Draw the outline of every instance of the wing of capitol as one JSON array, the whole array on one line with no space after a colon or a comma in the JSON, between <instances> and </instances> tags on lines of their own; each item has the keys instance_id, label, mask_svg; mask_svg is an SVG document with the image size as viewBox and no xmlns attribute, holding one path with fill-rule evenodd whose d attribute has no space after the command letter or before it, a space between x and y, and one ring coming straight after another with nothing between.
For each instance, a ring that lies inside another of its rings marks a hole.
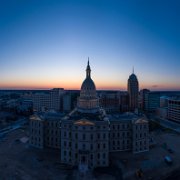
<instances>
[{"instance_id":1,"label":"wing of capitol","mask_svg":"<svg viewBox=\"0 0 180 180\"><path fill-rule=\"evenodd\" d=\"M74 110L65 116L61 113L46 112L46 113L33 115L30 119L30 138L29 142L31 146L39 148L55 148L59 150L61 154L60 161L63 163L78 167L80 169L92 169L96 167L107 167L109 164L109 157L112 152L130 151L133 153L138 153L146 151L149 151L149 127L148 122L145 117L130 112L122 113L106 114L105 110L99 106L99 99L96 92L96 87L91 77L91 69L88 61L86 72L86 77L81 86L80 96L77 101L77 105ZM133 72L128 81L128 90L132 95L130 96L132 108L136 106L136 100L138 95L138 91L133 91L133 87L138 85L137 79Z\"/></svg>"}]
</instances>

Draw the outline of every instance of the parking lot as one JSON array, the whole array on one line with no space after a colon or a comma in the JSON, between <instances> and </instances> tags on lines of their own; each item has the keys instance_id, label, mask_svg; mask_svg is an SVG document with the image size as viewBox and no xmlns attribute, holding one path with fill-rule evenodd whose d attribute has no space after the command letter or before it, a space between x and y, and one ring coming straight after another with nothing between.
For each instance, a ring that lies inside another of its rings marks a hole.
<instances>
[{"instance_id":1,"label":"parking lot","mask_svg":"<svg viewBox=\"0 0 180 180\"><path fill-rule=\"evenodd\" d=\"M137 170L141 169L143 173L143 175L141 179L161 179L169 175L175 170L180 167L180 135L176 133L169 130L159 130L153 133L153 138L155 141L155 143L153 147L151 147L149 152L147 152L136 154L132 154L132 152L123 152L112 155L112 157L121 168L123 171L123 175L124 179L137 179L136 174L135 176ZM169 156L172 160L172 164L169 164L165 162L165 156Z\"/></svg>"},{"instance_id":2,"label":"parking lot","mask_svg":"<svg viewBox=\"0 0 180 180\"><path fill-rule=\"evenodd\" d=\"M70 170L65 170L67 169L62 170L63 168L59 163L59 152L57 151L50 150L44 151L30 148L28 145L28 133L27 128L20 128L22 129L17 129L0 138L0 156L1 160L0 161L0 179L10 180L13 179L22 179L26 180L31 179L66 179L70 173ZM49 151L53 151L54 152L49 152ZM61 169L61 171L58 170Z\"/></svg>"}]
</instances>

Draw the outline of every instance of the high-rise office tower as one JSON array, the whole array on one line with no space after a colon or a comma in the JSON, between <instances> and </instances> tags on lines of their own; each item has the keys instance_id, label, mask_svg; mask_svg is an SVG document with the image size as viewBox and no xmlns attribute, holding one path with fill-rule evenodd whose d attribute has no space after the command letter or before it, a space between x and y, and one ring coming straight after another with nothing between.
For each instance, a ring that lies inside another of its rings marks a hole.
<instances>
[{"instance_id":1,"label":"high-rise office tower","mask_svg":"<svg viewBox=\"0 0 180 180\"><path fill-rule=\"evenodd\" d=\"M139 85L138 80L135 74L134 73L134 69L133 67L133 72L129 77L128 82L128 86L129 102L129 110L132 111L133 111L138 108L138 101Z\"/></svg>"}]
</instances>

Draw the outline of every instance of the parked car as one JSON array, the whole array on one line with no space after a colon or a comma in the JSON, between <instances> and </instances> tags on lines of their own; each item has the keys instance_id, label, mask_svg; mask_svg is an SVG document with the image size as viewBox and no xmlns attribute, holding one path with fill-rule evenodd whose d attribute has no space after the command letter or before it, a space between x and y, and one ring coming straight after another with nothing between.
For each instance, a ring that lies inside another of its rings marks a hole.
<instances>
[{"instance_id":1,"label":"parked car","mask_svg":"<svg viewBox=\"0 0 180 180\"><path fill-rule=\"evenodd\" d=\"M171 165L173 161L171 157L169 156L165 156L164 158L165 162L169 165Z\"/></svg>"}]
</instances>

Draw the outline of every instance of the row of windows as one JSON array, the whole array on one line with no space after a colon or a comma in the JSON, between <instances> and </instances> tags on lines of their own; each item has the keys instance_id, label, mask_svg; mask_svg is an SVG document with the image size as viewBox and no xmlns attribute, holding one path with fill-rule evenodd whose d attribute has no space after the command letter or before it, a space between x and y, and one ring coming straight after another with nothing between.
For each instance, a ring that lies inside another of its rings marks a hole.
<instances>
[{"instance_id":1,"label":"row of windows","mask_svg":"<svg viewBox=\"0 0 180 180\"><path fill-rule=\"evenodd\" d=\"M46 140L49 141L54 142L52 141L59 142L60 142L60 139L51 137L52 138L47 137Z\"/></svg>"},{"instance_id":2,"label":"row of windows","mask_svg":"<svg viewBox=\"0 0 180 180\"><path fill-rule=\"evenodd\" d=\"M141 145L139 146L143 145L146 145L148 143L145 141L138 141L140 142L136 142L136 146Z\"/></svg>"},{"instance_id":3,"label":"row of windows","mask_svg":"<svg viewBox=\"0 0 180 180\"><path fill-rule=\"evenodd\" d=\"M98 143L97 145L97 149L103 148L101 149L106 149L107 147L106 143L100 144ZM64 141L64 145L63 143L64 147L67 147L71 148L72 147L72 143L70 142L68 142ZM93 150L94 148L93 144L90 144L90 149ZM74 146L76 150L77 148L78 150L78 145L76 142ZM85 149L86 149L86 144L82 144L82 148Z\"/></svg>"},{"instance_id":4,"label":"row of windows","mask_svg":"<svg viewBox=\"0 0 180 180\"><path fill-rule=\"evenodd\" d=\"M60 131L57 130L53 131L55 130L51 130L47 129L46 132L46 134L51 135L55 135L53 134L57 135L60 135Z\"/></svg>"},{"instance_id":5,"label":"row of windows","mask_svg":"<svg viewBox=\"0 0 180 180\"><path fill-rule=\"evenodd\" d=\"M109 128L106 126L87 126L89 127L85 126L75 126L74 125L75 129L81 129L85 130L90 129L90 130L97 129L105 129ZM70 125L64 124L63 127L63 128L67 129L65 128L70 129L72 128L72 125Z\"/></svg>"},{"instance_id":6,"label":"row of windows","mask_svg":"<svg viewBox=\"0 0 180 180\"><path fill-rule=\"evenodd\" d=\"M55 127L59 127L59 122L47 122L47 126Z\"/></svg>"},{"instance_id":7,"label":"row of windows","mask_svg":"<svg viewBox=\"0 0 180 180\"><path fill-rule=\"evenodd\" d=\"M106 139L107 136L106 133L100 134L102 133L97 133L97 139L104 138L102 139ZM68 134L68 139L69 137L70 139L72 135L71 132L67 133L68 132L64 131L64 137L66 138ZM87 140L88 139L87 134L83 133L82 136L82 140ZM95 138L96 134L90 134L90 139L93 140ZM75 133L75 139L78 139L78 133Z\"/></svg>"},{"instance_id":8,"label":"row of windows","mask_svg":"<svg viewBox=\"0 0 180 180\"><path fill-rule=\"evenodd\" d=\"M116 140L118 141L113 140L112 143L113 146L118 146L122 144L122 145L126 144L130 144L131 141L129 140Z\"/></svg>"},{"instance_id":9,"label":"row of windows","mask_svg":"<svg viewBox=\"0 0 180 180\"><path fill-rule=\"evenodd\" d=\"M131 127L130 124L120 124L116 125L111 125L111 129L116 130L125 129L129 129Z\"/></svg>"},{"instance_id":10,"label":"row of windows","mask_svg":"<svg viewBox=\"0 0 180 180\"><path fill-rule=\"evenodd\" d=\"M143 129L147 129L147 124L141 125L143 124L140 124L136 125L136 130L141 129L139 130Z\"/></svg>"},{"instance_id":11,"label":"row of windows","mask_svg":"<svg viewBox=\"0 0 180 180\"><path fill-rule=\"evenodd\" d=\"M114 146L110 149L115 150L121 150L121 151L125 150L129 150L131 146L129 145L125 145L121 146Z\"/></svg>"},{"instance_id":12,"label":"row of windows","mask_svg":"<svg viewBox=\"0 0 180 180\"><path fill-rule=\"evenodd\" d=\"M59 147L61 146L57 143L49 142L45 144L48 146L53 147Z\"/></svg>"},{"instance_id":13,"label":"row of windows","mask_svg":"<svg viewBox=\"0 0 180 180\"><path fill-rule=\"evenodd\" d=\"M118 130L127 129L131 128L131 125L127 123L128 124L118 124L118 125L116 124L110 125L110 128L113 130ZM106 129L109 127L105 126L94 126L96 127L92 126L88 127L84 126L75 126L75 129L81 129L85 130L90 129L90 130L97 129ZM144 128L145 129L147 128L147 124L140 124L136 126L136 129L140 129ZM66 125L66 124L62 127L71 129L72 125Z\"/></svg>"},{"instance_id":14,"label":"row of windows","mask_svg":"<svg viewBox=\"0 0 180 180\"><path fill-rule=\"evenodd\" d=\"M43 145L39 142L32 141L31 144L35 146L41 147Z\"/></svg>"},{"instance_id":15,"label":"row of windows","mask_svg":"<svg viewBox=\"0 0 180 180\"><path fill-rule=\"evenodd\" d=\"M147 150L147 147L145 146L143 147L137 148L136 147L135 152Z\"/></svg>"},{"instance_id":16,"label":"row of windows","mask_svg":"<svg viewBox=\"0 0 180 180\"><path fill-rule=\"evenodd\" d=\"M36 129L31 129L31 131L32 133L38 135L36 134L41 135L42 133L40 130Z\"/></svg>"},{"instance_id":17,"label":"row of windows","mask_svg":"<svg viewBox=\"0 0 180 180\"><path fill-rule=\"evenodd\" d=\"M147 133L136 133L136 138L143 138L147 137Z\"/></svg>"},{"instance_id":18,"label":"row of windows","mask_svg":"<svg viewBox=\"0 0 180 180\"><path fill-rule=\"evenodd\" d=\"M171 101L170 99L169 104L170 105L180 105L180 101Z\"/></svg>"},{"instance_id":19,"label":"row of windows","mask_svg":"<svg viewBox=\"0 0 180 180\"><path fill-rule=\"evenodd\" d=\"M40 127L41 126L41 122L40 121L32 120L31 122L31 126L34 127Z\"/></svg>"},{"instance_id":20,"label":"row of windows","mask_svg":"<svg viewBox=\"0 0 180 180\"><path fill-rule=\"evenodd\" d=\"M113 138L126 137L130 137L131 135L131 133L129 132L120 132L114 133L115 132L111 133L111 137Z\"/></svg>"},{"instance_id":21,"label":"row of windows","mask_svg":"<svg viewBox=\"0 0 180 180\"><path fill-rule=\"evenodd\" d=\"M39 141L40 143L41 139L42 138L33 137L32 135L31 140L31 141L35 141L35 142Z\"/></svg>"}]
</instances>

